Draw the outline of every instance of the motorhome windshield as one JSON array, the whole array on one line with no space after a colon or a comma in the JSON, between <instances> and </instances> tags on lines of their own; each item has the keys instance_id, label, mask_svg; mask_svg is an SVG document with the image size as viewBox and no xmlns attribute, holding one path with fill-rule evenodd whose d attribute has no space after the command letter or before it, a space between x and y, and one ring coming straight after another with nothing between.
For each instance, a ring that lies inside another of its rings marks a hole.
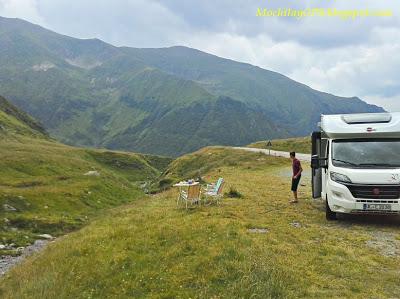
<instances>
[{"instance_id":1,"label":"motorhome windshield","mask_svg":"<svg viewBox=\"0 0 400 299\"><path fill-rule=\"evenodd\" d=\"M351 139L353 140L334 140L332 144L332 162L334 166L353 168L393 168L400 167L400 139L375 139L357 140Z\"/></svg>"}]
</instances>

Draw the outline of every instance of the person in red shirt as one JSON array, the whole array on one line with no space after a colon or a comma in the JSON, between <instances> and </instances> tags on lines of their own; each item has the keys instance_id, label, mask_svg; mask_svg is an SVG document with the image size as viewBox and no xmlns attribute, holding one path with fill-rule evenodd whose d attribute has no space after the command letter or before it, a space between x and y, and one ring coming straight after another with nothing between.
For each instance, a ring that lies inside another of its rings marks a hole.
<instances>
[{"instance_id":1,"label":"person in red shirt","mask_svg":"<svg viewBox=\"0 0 400 299\"><path fill-rule=\"evenodd\" d=\"M301 174L303 170L300 162L295 156L295 152L293 151L294 152L290 152L290 158L292 161L293 174L292 179L291 191L293 192L294 198L291 202L292 203L296 203L298 202L297 191L299 183L301 178Z\"/></svg>"}]
</instances>

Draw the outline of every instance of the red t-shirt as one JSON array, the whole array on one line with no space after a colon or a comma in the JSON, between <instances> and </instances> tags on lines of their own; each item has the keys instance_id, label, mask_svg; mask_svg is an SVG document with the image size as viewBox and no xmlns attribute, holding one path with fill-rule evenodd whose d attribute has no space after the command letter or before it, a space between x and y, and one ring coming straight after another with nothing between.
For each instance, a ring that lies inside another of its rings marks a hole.
<instances>
[{"instance_id":1,"label":"red t-shirt","mask_svg":"<svg viewBox=\"0 0 400 299\"><path fill-rule=\"evenodd\" d=\"M295 158L292 163L293 171L293 176L297 175L299 173L301 166L301 164L299 160Z\"/></svg>"}]
</instances>

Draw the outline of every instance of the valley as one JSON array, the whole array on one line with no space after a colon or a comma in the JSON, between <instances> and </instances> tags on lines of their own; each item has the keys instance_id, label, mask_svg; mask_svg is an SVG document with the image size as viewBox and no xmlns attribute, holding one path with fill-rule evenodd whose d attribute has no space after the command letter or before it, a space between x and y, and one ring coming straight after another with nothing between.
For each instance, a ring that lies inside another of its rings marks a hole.
<instances>
[{"instance_id":1,"label":"valley","mask_svg":"<svg viewBox=\"0 0 400 299\"><path fill-rule=\"evenodd\" d=\"M150 197L140 197L133 202L110 210L105 214L96 217L80 230L72 233L49 245L46 249L12 269L0 283L0 291L3 298L88 298L142 298L147 297L168 298L187 297L196 298L230 298L234 297L253 298L363 298L367 297L386 298L395 298L399 293L398 277L400 253L398 219L358 217L346 217L337 222L326 222L324 212L324 203L310 199L310 184L306 181L302 182L299 205L289 205L289 178L281 172L291 164L286 158L278 158L220 147L211 147L179 158L168 167L167 175L175 180L191 176L198 171L198 165L211 165L201 173L205 181L210 182L222 176L227 181L226 192L233 188L242 194L242 198L224 197L220 206L213 205L197 207L187 210L176 207L176 189L171 189ZM371 284L364 279L366 274L376 283Z\"/></svg>"},{"instance_id":2,"label":"valley","mask_svg":"<svg viewBox=\"0 0 400 299\"><path fill-rule=\"evenodd\" d=\"M400 292L398 281L400 250L400 235L397 217L346 216L335 222L326 222L323 201L311 199L307 161L300 189L300 203L296 205L289 204L290 163L289 159L220 146L207 147L173 160L165 157L104 150L77 148L61 144L50 138L39 123L4 99L0 97L0 188L0 207L2 254L1 270L7 272L0 280L0 297L5 298L138 298L150 297L163 298L213 298L313 298L330 297L363 298L370 296L381 298L394 298ZM198 178L203 184L215 181L220 176L227 181L221 205L194 206L188 210L176 205L177 190L171 186L183 179ZM296 139L271 141L282 150L290 150L297 143ZM372 285L364 279L365 272L377 283ZM309 137L299 139L299 145L307 145ZM261 147L266 142L260 142L250 146Z\"/></svg>"},{"instance_id":3,"label":"valley","mask_svg":"<svg viewBox=\"0 0 400 299\"><path fill-rule=\"evenodd\" d=\"M105 209L123 204L144 196L150 187L150 183L162 173L171 159L163 157L112 151L75 148L61 144L50 138L36 121L0 97L0 220L0 243L7 248L0 251L1 254L19 254L18 248L25 247L31 244L43 234L49 234L55 237L77 229L84 225L95 215Z\"/></svg>"},{"instance_id":4,"label":"valley","mask_svg":"<svg viewBox=\"0 0 400 299\"><path fill-rule=\"evenodd\" d=\"M323 15L324 8L310 8L311 1L294 1L286 10L302 12L301 17L277 14L279 3L269 3L271 14L257 18L258 1L245 1L241 3L169 1L90 1L0 0L0 299L126 299L130 298L183 299L322 299L400 299L400 111L400 86L397 79L396 54L400 48L395 14L378 15L378 6L356 11L348 1L335 1L331 9L352 14L345 17ZM391 3L388 11L398 11L400 5Z\"/></svg>"}]
</instances>

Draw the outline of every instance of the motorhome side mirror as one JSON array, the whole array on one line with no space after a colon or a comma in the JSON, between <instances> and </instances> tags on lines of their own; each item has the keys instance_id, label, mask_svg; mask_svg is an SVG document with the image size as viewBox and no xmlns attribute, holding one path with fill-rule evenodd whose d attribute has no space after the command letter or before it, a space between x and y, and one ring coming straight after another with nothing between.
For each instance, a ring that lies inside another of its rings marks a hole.
<instances>
[{"instance_id":1,"label":"motorhome side mirror","mask_svg":"<svg viewBox=\"0 0 400 299\"><path fill-rule=\"evenodd\" d=\"M319 169L320 167L320 161L318 155L313 155L311 158L311 168L314 169Z\"/></svg>"}]
</instances>

